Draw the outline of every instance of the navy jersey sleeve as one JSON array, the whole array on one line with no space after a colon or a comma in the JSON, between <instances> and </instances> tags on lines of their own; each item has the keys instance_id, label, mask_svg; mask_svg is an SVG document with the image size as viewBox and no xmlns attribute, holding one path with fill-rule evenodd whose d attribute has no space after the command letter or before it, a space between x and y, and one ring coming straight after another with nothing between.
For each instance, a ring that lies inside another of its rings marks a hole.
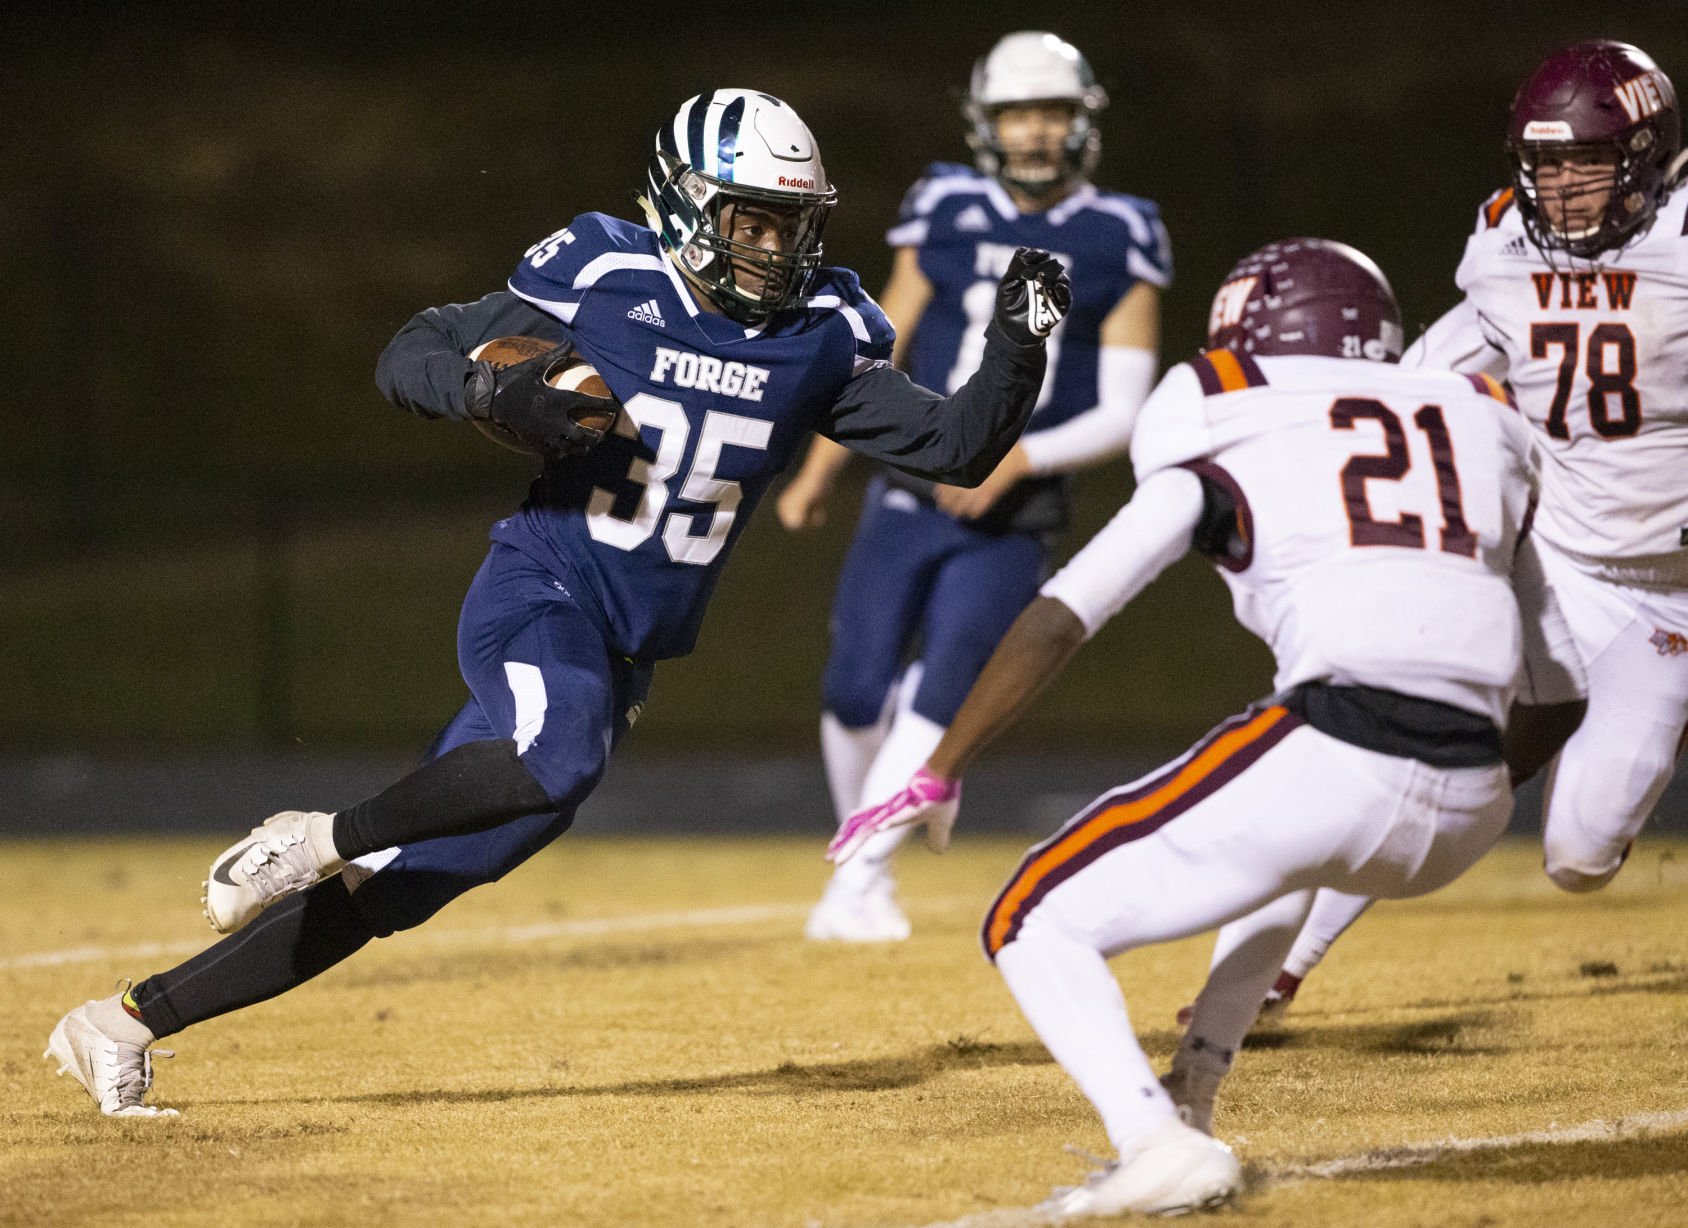
<instances>
[{"instance_id":1,"label":"navy jersey sleeve","mask_svg":"<svg viewBox=\"0 0 1688 1228\"><path fill-rule=\"evenodd\" d=\"M639 254L629 240L634 229L627 224L595 212L577 216L567 226L530 247L508 282L510 291L568 326L600 277L617 269L649 262L649 257Z\"/></svg>"},{"instance_id":2,"label":"navy jersey sleeve","mask_svg":"<svg viewBox=\"0 0 1688 1228\"><path fill-rule=\"evenodd\" d=\"M892 247L921 247L929 235L931 213L935 201L942 198L942 185L972 178L972 172L968 168L955 164L939 162L929 165L922 177L913 184L904 195L895 225L886 233L886 243Z\"/></svg>"},{"instance_id":3,"label":"navy jersey sleeve","mask_svg":"<svg viewBox=\"0 0 1688 1228\"><path fill-rule=\"evenodd\" d=\"M395 405L424 417L462 419L468 417L463 402L464 381L472 365L466 355L483 342L504 336L529 335L562 341L564 335L555 320L506 291L497 291L471 304L452 304L422 310L397 333L380 356L376 370L376 384L383 395Z\"/></svg>"},{"instance_id":4,"label":"navy jersey sleeve","mask_svg":"<svg viewBox=\"0 0 1688 1228\"><path fill-rule=\"evenodd\" d=\"M1129 235L1126 251L1127 268L1134 278L1164 289L1172 283L1173 263L1169 237L1156 204L1146 199L1115 193L1106 193L1101 198L1100 207L1125 221Z\"/></svg>"},{"instance_id":5,"label":"navy jersey sleeve","mask_svg":"<svg viewBox=\"0 0 1688 1228\"><path fill-rule=\"evenodd\" d=\"M805 306L812 310L831 308L848 320L854 340L854 374L858 374L874 365L890 362L895 336L894 327L877 303L861 286L858 276L852 270L836 268L826 270L825 280L818 293L806 300Z\"/></svg>"}]
</instances>

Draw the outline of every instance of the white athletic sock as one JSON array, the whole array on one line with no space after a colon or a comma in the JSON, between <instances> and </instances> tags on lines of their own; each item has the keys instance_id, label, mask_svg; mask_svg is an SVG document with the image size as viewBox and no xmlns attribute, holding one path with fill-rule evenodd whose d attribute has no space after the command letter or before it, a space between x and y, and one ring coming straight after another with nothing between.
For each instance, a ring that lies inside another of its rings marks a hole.
<instances>
[{"instance_id":1,"label":"white athletic sock","mask_svg":"<svg viewBox=\"0 0 1688 1228\"><path fill-rule=\"evenodd\" d=\"M312 812L307 820L307 843L312 856L325 877L337 872L347 864L340 855L334 840L333 829L335 814Z\"/></svg>"},{"instance_id":2,"label":"white athletic sock","mask_svg":"<svg viewBox=\"0 0 1688 1228\"><path fill-rule=\"evenodd\" d=\"M1205 1051L1227 1068L1259 1014L1263 1000L1283 966L1283 961L1312 906L1313 892L1307 889L1290 893L1221 928L1207 982L1194 1003L1194 1013L1175 1063Z\"/></svg>"},{"instance_id":3,"label":"white athletic sock","mask_svg":"<svg viewBox=\"0 0 1688 1228\"><path fill-rule=\"evenodd\" d=\"M874 759L863 786L859 805L871 805L886 800L905 785L917 769L925 764L943 737L946 728L905 708L896 712L882 746ZM873 880L890 877L890 858L912 832L911 827L889 829L871 837L851 859L838 868L835 878L864 890Z\"/></svg>"},{"instance_id":4,"label":"white athletic sock","mask_svg":"<svg viewBox=\"0 0 1688 1228\"><path fill-rule=\"evenodd\" d=\"M1346 893L1322 887L1317 893L1310 913L1283 964L1283 970L1298 978L1305 978L1325 957L1329 948L1372 904L1371 898Z\"/></svg>"},{"instance_id":5,"label":"white athletic sock","mask_svg":"<svg viewBox=\"0 0 1688 1228\"><path fill-rule=\"evenodd\" d=\"M890 724L888 713L876 724L859 728L846 727L831 712L822 714L820 729L822 755L837 822L841 825L857 807L871 766L885 740Z\"/></svg>"},{"instance_id":6,"label":"white athletic sock","mask_svg":"<svg viewBox=\"0 0 1688 1228\"><path fill-rule=\"evenodd\" d=\"M122 1005L122 992L97 1002L89 1008L88 1014L91 1022L108 1037L128 1044L149 1045L157 1038L141 1021L128 1013Z\"/></svg>"},{"instance_id":7,"label":"white athletic sock","mask_svg":"<svg viewBox=\"0 0 1688 1228\"><path fill-rule=\"evenodd\" d=\"M996 966L1037 1035L1100 1114L1109 1139L1121 1155L1129 1155L1144 1134L1177 1119L1176 1108L1152 1070L1134 1034L1119 986L1100 952L1045 922L1034 913L1022 926L1017 937L997 954Z\"/></svg>"}]
</instances>

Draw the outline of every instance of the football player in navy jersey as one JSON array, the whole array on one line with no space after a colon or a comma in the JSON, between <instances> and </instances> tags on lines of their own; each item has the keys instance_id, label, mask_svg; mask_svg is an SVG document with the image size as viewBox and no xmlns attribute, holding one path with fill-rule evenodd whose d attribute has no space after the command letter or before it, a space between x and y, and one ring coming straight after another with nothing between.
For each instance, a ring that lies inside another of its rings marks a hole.
<instances>
[{"instance_id":1,"label":"football player in navy jersey","mask_svg":"<svg viewBox=\"0 0 1688 1228\"><path fill-rule=\"evenodd\" d=\"M416 770L376 796L335 813L289 811L272 817L212 862L204 904L214 929L234 936L122 993L69 1011L52 1033L47 1052L112 1116L158 1116L169 1112L145 1103L155 1039L289 990L353 954L372 939L418 925L465 890L499 878L565 831L642 706L654 660L688 653L722 565L764 490L813 432L926 479L977 485L997 466L1030 417L1045 368L1045 339L1072 301L1066 275L1047 251L1016 250L1001 277L978 375L947 397L918 386L891 366L892 328L851 271L821 266L821 233L835 197L810 132L789 106L763 93L720 89L688 100L658 134L642 202L648 227L589 212L529 249L504 289L473 303L425 310L399 332L378 362L377 383L392 401L425 417L489 420L548 456L520 511L492 527L492 548L463 601L458 661L471 695ZM500 370L467 357L487 340L528 334L567 346ZM590 362L614 394L613 401L552 387L548 377L575 354Z\"/></svg>"},{"instance_id":2,"label":"football player in navy jersey","mask_svg":"<svg viewBox=\"0 0 1688 1228\"><path fill-rule=\"evenodd\" d=\"M889 795L932 751L997 642L1045 577L1049 539L1068 519L1069 473L1125 453L1136 412L1154 382L1160 293L1172 276L1166 235L1151 201L1095 188L1089 181L1101 148L1095 121L1107 98L1081 53L1052 33L1020 32L1003 37L975 67L964 111L977 168L938 162L910 190L888 239L897 254L882 302L898 336L893 360L925 386L955 389L976 369L997 279L1019 244L1053 251L1072 275L1074 308L1050 341L1048 370L1028 432L981 485L967 490L890 471L873 479L841 576L831 618L832 644L823 682L822 749L837 818ZM904 834L893 830L836 871L805 929L811 939L871 942L905 939L910 925L896 901L888 861ZM818 524L849 452L822 437L777 502L782 523L794 531Z\"/></svg>"}]
</instances>

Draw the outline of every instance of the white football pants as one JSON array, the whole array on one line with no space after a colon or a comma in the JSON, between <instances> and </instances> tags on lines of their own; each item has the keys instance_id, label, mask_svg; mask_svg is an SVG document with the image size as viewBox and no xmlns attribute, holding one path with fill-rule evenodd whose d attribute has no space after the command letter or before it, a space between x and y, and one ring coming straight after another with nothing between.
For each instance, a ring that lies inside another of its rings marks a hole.
<instances>
[{"instance_id":1,"label":"white football pants","mask_svg":"<svg viewBox=\"0 0 1688 1228\"><path fill-rule=\"evenodd\" d=\"M1543 567L1586 668L1588 688L1587 714L1560 754L1548 779L1544 815L1545 868L1551 879L1566 891L1589 891L1601 887L1616 874L1630 846L1672 778L1688 718L1688 591L1645 588L1593 575L1543 542L1537 544Z\"/></svg>"},{"instance_id":2,"label":"white football pants","mask_svg":"<svg viewBox=\"0 0 1688 1228\"><path fill-rule=\"evenodd\" d=\"M1104 960L1125 950L1205 932L1281 899L1269 924L1230 951L1199 999L1190 1033L1228 1061L1245 1034L1320 886L1384 898L1418 895L1447 884L1489 849L1505 828L1513 802L1504 767L1445 769L1360 749L1317 732L1279 706L1250 711L1220 726L1186 755L1154 774L1104 795L1027 855L985 917L983 941L1035 1031L1097 1109L1116 1148L1175 1113L1132 1033L1123 998Z\"/></svg>"}]
</instances>

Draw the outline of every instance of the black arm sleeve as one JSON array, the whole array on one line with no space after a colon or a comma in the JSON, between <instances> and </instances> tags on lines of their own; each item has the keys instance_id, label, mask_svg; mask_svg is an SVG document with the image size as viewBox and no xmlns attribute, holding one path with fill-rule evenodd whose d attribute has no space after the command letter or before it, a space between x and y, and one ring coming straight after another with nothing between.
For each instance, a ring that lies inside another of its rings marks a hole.
<instances>
[{"instance_id":1,"label":"black arm sleeve","mask_svg":"<svg viewBox=\"0 0 1688 1228\"><path fill-rule=\"evenodd\" d=\"M464 382L472 364L465 355L483 342L505 336L528 335L561 342L567 338L558 321L508 291L497 291L469 304L454 304L426 309L401 328L379 357L375 379L381 394L395 405L427 418L467 419L463 398Z\"/></svg>"},{"instance_id":2,"label":"black arm sleeve","mask_svg":"<svg viewBox=\"0 0 1688 1228\"><path fill-rule=\"evenodd\" d=\"M1036 404L1046 365L1045 345L1015 345L994 322L987 328L984 355L979 369L949 398L913 383L901 372L887 366L873 368L849 380L833 408L831 418L819 428L820 433L852 450L918 477L973 487L985 479L1017 441Z\"/></svg>"}]
</instances>

